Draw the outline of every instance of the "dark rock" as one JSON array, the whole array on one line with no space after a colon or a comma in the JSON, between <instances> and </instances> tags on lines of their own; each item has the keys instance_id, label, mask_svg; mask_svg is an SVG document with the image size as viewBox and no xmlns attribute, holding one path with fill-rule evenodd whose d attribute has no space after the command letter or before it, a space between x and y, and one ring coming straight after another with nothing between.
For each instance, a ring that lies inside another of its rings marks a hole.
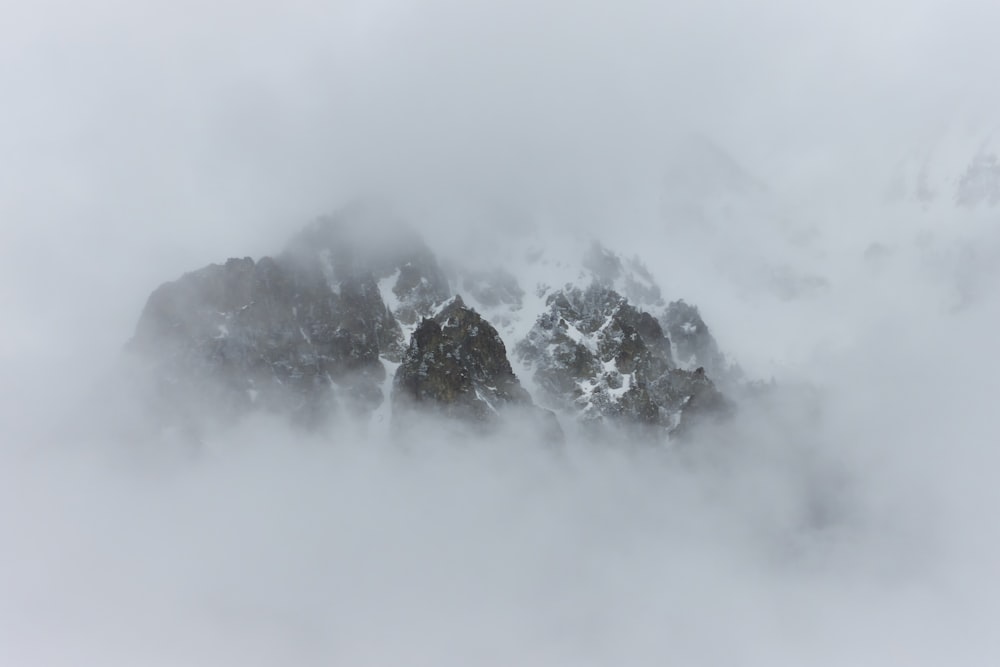
<instances>
[{"instance_id":1,"label":"dark rock","mask_svg":"<svg viewBox=\"0 0 1000 667\"><path fill-rule=\"evenodd\" d=\"M399 363L406 345L398 319L383 299L384 293L404 322L413 323L419 316L429 314L450 295L449 284L433 255L416 233L385 211L369 205L356 205L312 224L295 237L283 253L275 257L232 259L221 265L211 265L158 288L149 298L129 347L147 371L159 412L170 422L226 421L256 409L291 416L295 422L314 427L326 421L339 407L362 420L384 401L381 387L386 373L380 358Z\"/></svg>"},{"instance_id":2,"label":"dark rock","mask_svg":"<svg viewBox=\"0 0 1000 667\"><path fill-rule=\"evenodd\" d=\"M583 258L582 265L590 274L594 283L613 290L627 298L631 304L649 308L656 308L664 305L660 290L646 266L637 258L624 260L614 253L595 241Z\"/></svg>"},{"instance_id":3,"label":"dark rock","mask_svg":"<svg viewBox=\"0 0 1000 667\"><path fill-rule=\"evenodd\" d=\"M484 432L515 424L549 442L563 439L556 414L536 406L513 372L503 340L494 325L451 293L449 279L423 241L386 211L360 205L311 224L277 257L233 259L195 271L156 289L149 298L128 348L146 378L142 392L168 427L195 432L214 422L225 423L257 411L279 414L309 429L321 427L334 417L368 420L385 399L386 365L398 366L392 385L392 424L397 431L421 413L441 415ZM624 428L656 437L689 432L698 421L726 415L731 405L714 383L725 371L724 360L697 310L681 301L671 303L659 320L636 303L663 308L658 287L638 260L623 260L596 243L584 260L585 273L595 279L585 290L571 285L548 294L545 310L515 350L536 383L542 405L571 415L591 428ZM503 329L523 306L524 294L515 277L502 270L453 269L452 274ZM401 321L412 335L405 346Z\"/></svg>"},{"instance_id":4,"label":"dark rock","mask_svg":"<svg viewBox=\"0 0 1000 667\"><path fill-rule=\"evenodd\" d=\"M414 332L408 349L394 379L393 394L394 426L403 425L414 412L434 413L484 427L494 426L503 416L528 415L530 419L537 420L538 430L546 439L556 439L558 426L555 417L537 409L515 375L507 358L505 345L494 327L473 310L465 306L461 298L457 296L433 318L424 318Z\"/></svg>"},{"instance_id":5,"label":"dark rock","mask_svg":"<svg viewBox=\"0 0 1000 667\"><path fill-rule=\"evenodd\" d=\"M385 211L375 207L358 205L344 210L336 215L322 218L309 226L292 241L286 254L302 264L315 266L324 272L331 284L362 275L371 275L391 293L393 315L403 324L414 324L422 317L430 316L452 294L448 280L433 254L416 232Z\"/></svg>"},{"instance_id":6,"label":"dark rock","mask_svg":"<svg viewBox=\"0 0 1000 667\"><path fill-rule=\"evenodd\" d=\"M690 427L696 414L715 414L728 404L701 368L693 372L677 368L671 355L671 345L660 324L653 316L636 308L614 290L595 283L585 290L568 286L548 297L549 311L541 315L528 336L516 346L517 357L533 371L533 379L541 391L542 404L573 413L584 423L595 427L607 423L656 436Z\"/></svg>"},{"instance_id":7,"label":"dark rock","mask_svg":"<svg viewBox=\"0 0 1000 667\"><path fill-rule=\"evenodd\" d=\"M698 424L709 421L718 421L729 417L735 413L735 405L723 395L706 375L704 369L700 367L692 373L684 371L672 371L678 395L684 396L677 425L673 431L673 435L679 438L687 438Z\"/></svg>"},{"instance_id":8,"label":"dark rock","mask_svg":"<svg viewBox=\"0 0 1000 667\"><path fill-rule=\"evenodd\" d=\"M686 367L697 366L703 367L710 376L716 377L725 375L728 370L726 362L718 347L714 338L701 316L697 307L679 300L670 303L662 317L662 324L674 345L677 361Z\"/></svg>"},{"instance_id":9,"label":"dark rock","mask_svg":"<svg viewBox=\"0 0 1000 667\"><path fill-rule=\"evenodd\" d=\"M354 274L331 286L319 270L284 258L264 258L255 264L250 258L229 260L225 265L212 265L155 289L147 302L129 349L144 361L169 420L230 419L255 409L290 415L298 423L315 426L325 421L340 403L354 415L366 416L384 400L380 386L386 374L379 355L400 356L402 332L382 300L372 275Z\"/></svg>"},{"instance_id":10,"label":"dark rock","mask_svg":"<svg viewBox=\"0 0 1000 667\"><path fill-rule=\"evenodd\" d=\"M592 272L597 282L604 285L613 285L623 273L622 261L613 253L595 241L591 246L584 258L582 263L584 267Z\"/></svg>"}]
</instances>

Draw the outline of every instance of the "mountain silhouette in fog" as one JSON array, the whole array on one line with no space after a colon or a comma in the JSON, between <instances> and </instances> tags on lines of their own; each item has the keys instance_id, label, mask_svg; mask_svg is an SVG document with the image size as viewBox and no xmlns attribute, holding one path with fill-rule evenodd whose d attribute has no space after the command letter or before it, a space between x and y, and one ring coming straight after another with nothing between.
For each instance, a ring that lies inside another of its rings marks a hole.
<instances>
[{"instance_id":1,"label":"mountain silhouette in fog","mask_svg":"<svg viewBox=\"0 0 1000 667\"><path fill-rule=\"evenodd\" d=\"M355 205L306 226L281 253L260 259L234 258L193 271L152 291L127 348L139 374L143 398L159 427L178 427L195 434L257 412L283 416L302 428L319 429L346 421L366 429L391 427L398 434L412 418L433 417L473 433L517 424L542 441L562 440L561 423L595 436L615 428L654 441L680 437L701 420L722 418L734 409L720 389L738 378L695 307L680 300L668 303L641 259L624 259L595 241L572 268L573 281L556 286L532 279L534 271L547 265L546 249L523 252L524 266L488 268L441 261L415 230L379 206Z\"/></svg>"}]
</instances>

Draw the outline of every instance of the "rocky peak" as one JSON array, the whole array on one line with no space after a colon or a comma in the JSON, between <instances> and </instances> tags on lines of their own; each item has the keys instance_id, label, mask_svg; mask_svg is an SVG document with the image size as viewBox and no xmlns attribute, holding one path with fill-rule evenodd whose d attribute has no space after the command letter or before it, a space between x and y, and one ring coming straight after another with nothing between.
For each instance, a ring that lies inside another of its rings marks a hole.
<instances>
[{"instance_id":1,"label":"rocky peak","mask_svg":"<svg viewBox=\"0 0 1000 667\"><path fill-rule=\"evenodd\" d=\"M149 370L155 387L154 392L172 419L198 422L260 410L290 414L299 423L314 424L324 420L342 403L353 415L366 416L382 401L381 383L386 374L379 355L399 359L402 351L402 331L383 301L376 283L370 273L355 272L332 285L315 265L303 264L281 256L254 261L249 258L228 260L224 265L211 265L161 286L151 294L129 346Z\"/></svg>"},{"instance_id":2,"label":"rocky peak","mask_svg":"<svg viewBox=\"0 0 1000 667\"><path fill-rule=\"evenodd\" d=\"M396 374L393 389L394 420L398 425L419 410L436 412L468 424L489 427L508 417L528 418L535 432L547 440L561 440L562 436L554 414L536 408L512 370L503 341L494 327L456 296L434 318L424 318L414 331L410 345Z\"/></svg>"},{"instance_id":3,"label":"rocky peak","mask_svg":"<svg viewBox=\"0 0 1000 667\"><path fill-rule=\"evenodd\" d=\"M702 369L688 371L676 368L671 353L670 342L656 318L630 304L627 299L611 289L595 283L585 290L569 286L549 296L547 303L549 310L541 315L525 339L516 348L517 357L531 370L544 405L573 412L585 422L649 427L651 433L676 431L687 411L718 409L725 403Z\"/></svg>"},{"instance_id":4,"label":"rocky peak","mask_svg":"<svg viewBox=\"0 0 1000 667\"><path fill-rule=\"evenodd\" d=\"M590 272L593 282L612 289L626 297L632 303L649 308L663 307L664 303L660 290L648 269L638 258L624 259L594 240L582 261L582 266Z\"/></svg>"},{"instance_id":5,"label":"rocky peak","mask_svg":"<svg viewBox=\"0 0 1000 667\"><path fill-rule=\"evenodd\" d=\"M129 347L148 370L153 402L164 419L195 427L208 420L223 421L261 410L289 416L297 423L312 427L346 415L370 423L402 423L419 412L442 414L480 429L517 421L554 441L561 432L553 413L536 407L513 371L499 323L538 392L541 403L587 425L615 424L661 436L685 430L697 414L722 414L729 406L713 384L723 365L715 342L696 309L679 300L664 309L659 289L639 260L625 260L595 242L580 264L558 262L544 268L553 277L569 271L575 281L553 291L546 283L527 297L510 272L450 265L447 275L429 249L405 224L373 218L371 210L348 210L313 223L294 238L285 251L274 257L232 259L200 269L159 287L149 298ZM472 308L459 296L450 299L449 277L470 289Z\"/></svg>"},{"instance_id":6,"label":"rocky peak","mask_svg":"<svg viewBox=\"0 0 1000 667\"><path fill-rule=\"evenodd\" d=\"M728 374L730 370L713 337L701 316L697 307L689 304L682 300L670 302L662 317L662 323L672 343L678 364L688 369L702 367L711 377L721 377Z\"/></svg>"},{"instance_id":7,"label":"rocky peak","mask_svg":"<svg viewBox=\"0 0 1000 667\"><path fill-rule=\"evenodd\" d=\"M322 272L333 289L341 281L362 275L373 276L395 316L402 324L413 325L422 317L430 316L437 307L451 296L449 282L434 255L417 232L389 214L356 206L316 221L293 239L285 254L302 265L315 267Z\"/></svg>"},{"instance_id":8,"label":"rocky peak","mask_svg":"<svg viewBox=\"0 0 1000 667\"><path fill-rule=\"evenodd\" d=\"M414 332L395 379L393 397L395 405L422 403L438 406L447 412L486 421L506 404L530 405L531 399L514 374L506 354L506 348L496 329L473 310L465 306L460 296L456 297L434 317L423 319Z\"/></svg>"}]
</instances>

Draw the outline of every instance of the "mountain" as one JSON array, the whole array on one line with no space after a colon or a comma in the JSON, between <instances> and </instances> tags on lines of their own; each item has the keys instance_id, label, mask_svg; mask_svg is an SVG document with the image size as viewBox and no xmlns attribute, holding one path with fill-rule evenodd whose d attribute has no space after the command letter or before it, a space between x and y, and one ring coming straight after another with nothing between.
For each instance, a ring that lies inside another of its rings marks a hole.
<instances>
[{"instance_id":1,"label":"mountain","mask_svg":"<svg viewBox=\"0 0 1000 667\"><path fill-rule=\"evenodd\" d=\"M889 191L890 200L918 203L925 208L944 206L955 206L966 209L992 208L1000 204L1000 144L998 129L979 126L968 126L957 124L942 131L932 140L900 159L894 171Z\"/></svg>"},{"instance_id":2,"label":"mountain","mask_svg":"<svg viewBox=\"0 0 1000 667\"><path fill-rule=\"evenodd\" d=\"M674 347L657 318L639 309L610 287L594 282L588 288L568 287L548 296L549 311L541 315L527 337L518 344L517 354L534 372L533 377L546 404L551 404L591 425L614 424L636 431L644 431L655 436L663 432L679 432L687 428L692 420L705 413L724 415L731 407L700 366L690 369L679 367L674 356ZM698 335L693 324L689 336L682 344L689 348ZM697 363L696 354L688 353L685 361ZM663 317L676 311L676 304L670 304ZM700 337L710 338L705 327ZM702 345L715 347L713 341Z\"/></svg>"},{"instance_id":3,"label":"mountain","mask_svg":"<svg viewBox=\"0 0 1000 667\"><path fill-rule=\"evenodd\" d=\"M158 287L149 298L127 349L141 370L147 401L161 424L199 434L256 412L276 414L310 430L345 422L404 434L408 424L429 415L480 433L511 423L527 424L536 438L549 442L562 440L562 426L598 434L611 427L660 441L681 436L702 418L723 418L735 408L722 392L735 376L696 308L682 301L666 302L651 274L638 258L624 259L595 241L577 254L572 244L536 246L530 238L510 266L469 266L454 257L440 262L418 233L387 211L358 205L312 223L295 236L284 251L272 257L234 259L199 269Z\"/></svg>"},{"instance_id":4,"label":"mountain","mask_svg":"<svg viewBox=\"0 0 1000 667\"><path fill-rule=\"evenodd\" d=\"M514 373L506 353L506 347L497 330L456 296L434 318L424 318L414 331L409 347L395 376L392 395L392 405L395 423L398 429L410 419L430 412L458 419L465 423L487 428L507 416L517 416L531 420L547 441L561 441L563 436L554 413L536 407Z\"/></svg>"}]
</instances>

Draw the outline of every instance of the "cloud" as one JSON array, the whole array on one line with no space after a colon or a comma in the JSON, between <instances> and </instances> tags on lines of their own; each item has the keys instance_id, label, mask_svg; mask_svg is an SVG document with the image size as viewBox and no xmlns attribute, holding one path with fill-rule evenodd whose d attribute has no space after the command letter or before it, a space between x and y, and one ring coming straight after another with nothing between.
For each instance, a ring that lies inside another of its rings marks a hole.
<instances>
[{"instance_id":1,"label":"cloud","mask_svg":"<svg viewBox=\"0 0 1000 667\"><path fill-rule=\"evenodd\" d=\"M32 3L10 8L0 29L4 105L0 110L0 441L0 657L13 664L792 664L986 664L999 651L988 624L997 611L993 571L1000 539L990 520L997 505L994 344L997 229L992 211L889 206L883 196L895 163L958 126L987 134L998 100L991 88L996 8L978 2L851 2L821 7L788 2L711 2L688 8L651 2L431 2L251 3ZM697 303L721 345L755 377L775 377L781 390L767 401L747 403L736 422L684 450L667 452L572 441L561 458L505 440L453 444L422 434L404 447L343 430L327 442L261 419L215 435L201 453L146 438L107 436L132 413L111 369L152 287L214 260L275 252L299 225L359 194L385 195L418 222L434 245L459 254L470 237L534 225L559 240L599 234L614 249L640 254L669 296ZM663 181L692 132L710 139L760 186L750 197L709 186L707 200L673 202L685 214L664 218Z\"/></svg>"}]
</instances>

